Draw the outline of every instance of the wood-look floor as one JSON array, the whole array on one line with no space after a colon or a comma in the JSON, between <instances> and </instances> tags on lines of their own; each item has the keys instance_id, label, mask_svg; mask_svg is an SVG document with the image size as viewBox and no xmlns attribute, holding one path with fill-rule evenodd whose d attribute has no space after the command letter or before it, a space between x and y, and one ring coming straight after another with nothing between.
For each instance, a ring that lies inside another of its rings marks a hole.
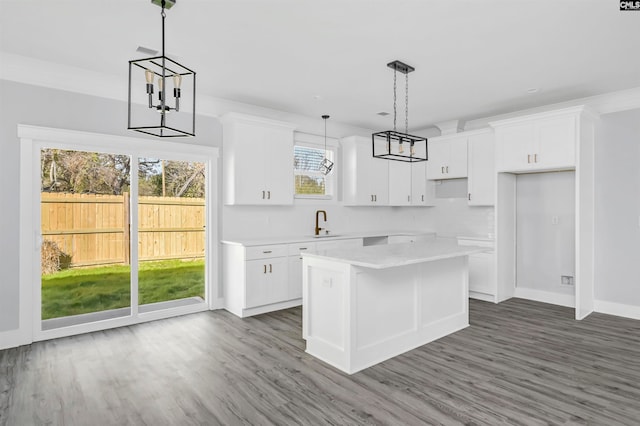
<instances>
[{"instance_id":1,"label":"wood-look floor","mask_svg":"<svg viewBox=\"0 0 640 426\"><path fill-rule=\"evenodd\" d=\"M574 321L572 309L515 299L496 305L471 300L471 327L349 377L306 354L301 336L301 309L296 308L241 320L224 311L209 312L73 337L49 341L0 352L0 425L211 425L370 424L415 425L421 424L512 425L640 425L640 322L595 313L583 321Z\"/></svg>"}]
</instances>

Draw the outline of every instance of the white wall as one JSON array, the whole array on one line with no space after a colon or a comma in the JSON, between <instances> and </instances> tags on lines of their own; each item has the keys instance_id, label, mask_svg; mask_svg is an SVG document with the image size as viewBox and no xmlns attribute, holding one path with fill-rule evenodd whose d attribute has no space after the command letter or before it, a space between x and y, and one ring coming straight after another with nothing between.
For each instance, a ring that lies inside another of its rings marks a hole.
<instances>
[{"instance_id":1,"label":"white wall","mask_svg":"<svg viewBox=\"0 0 640 426\"><path fill-rule=\"evenodd\" d=\"M516 185L517 194L516 199L516 277L517 287L562 294L574 295L574 287L561 285L561 275L575 276L575 172L555 172L549 173L521 174L517 176Z\"/></svg>"},{"instance_id":2,"label":"white wall","mask_svg":"<svg viewBox=\"0 0 640 426\"><path fill-rule=\"evenodd\" d=\"M640 109L602 115L600 129L596 137L595 192L595 248L595 299L599 301L635 306L636 314L640 313L640 156Z\"/></svg>"}]
</instances>

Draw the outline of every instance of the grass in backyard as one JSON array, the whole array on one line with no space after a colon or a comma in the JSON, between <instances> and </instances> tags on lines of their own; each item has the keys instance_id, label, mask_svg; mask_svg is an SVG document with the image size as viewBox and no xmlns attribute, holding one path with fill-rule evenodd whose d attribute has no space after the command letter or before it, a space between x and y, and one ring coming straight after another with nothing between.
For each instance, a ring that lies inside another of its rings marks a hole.
<instances>
[{"instance_id":1,"label":"grass in backyard","mask_svg":"<svg viewBox=\"0 0 640 426\"><path fill-rule=\"evenodd\" d=\"M48 275L42 276L42 319L49 319L126 307L130 306L130 266L117 265L82 269L71 269ZM167 260L168 261L141 262L139 272L139 304L146 304L198 296L204 299L204 260L189 261Z\"/></svg>"}]
</instances>

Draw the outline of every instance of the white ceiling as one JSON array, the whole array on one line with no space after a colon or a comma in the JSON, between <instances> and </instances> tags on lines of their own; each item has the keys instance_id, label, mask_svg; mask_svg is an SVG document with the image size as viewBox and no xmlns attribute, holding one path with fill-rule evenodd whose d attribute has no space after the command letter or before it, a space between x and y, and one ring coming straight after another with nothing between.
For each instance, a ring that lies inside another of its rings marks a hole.
<instances>
[{"instance_id":1,"label":"white ceiling","mask_svg":"<svg viewBox=\"0 0 640 426\"><path fill-rule=\"evenodd\" d=\"M393 112L392 72L385 64L397 58L417 68L410 76L410 129L418 129L455 118L465 120L640 86L640 56L637 49L640 38L640 12L619 12L618 0L190 0L178 0L176 6L167 12L167 55L198 71L198 93L310 116L329 114L337 121L371 129L386 129L392 124L392 116L384 118L375 114L382 111ZM40 59L126 77L128 60L146 56L135 51L138 46L160 49L160 9L147 0L0 0L0 50ZM400 80L398 122L404 124L404 82ZM529 88L540 89L533 95L526 92Z\"/></svg>"}]
</instances>

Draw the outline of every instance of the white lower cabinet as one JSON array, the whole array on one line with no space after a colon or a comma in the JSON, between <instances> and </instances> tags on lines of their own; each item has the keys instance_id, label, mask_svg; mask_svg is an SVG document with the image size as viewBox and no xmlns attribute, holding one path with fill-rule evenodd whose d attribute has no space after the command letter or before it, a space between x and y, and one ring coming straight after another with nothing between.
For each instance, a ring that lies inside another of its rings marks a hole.
<instances>
[{"instance_id":1,"label":"white lower cabinet","mask_svg":"<svg viewBox=\"0 0 640 426\"><path fill-rule=\"evenodd\" d=\"M246 282L245 307L250 308L257 307L288 300L288 295L289 291L287 282L288 268L287 257L277 257L264 259L252 260L246 262Z\"/></svg>"},{"instance_id":2,"label":"white lower cabinet","mask_svg":"<svg viewBox=\"0 0 640 426\"><path fill-rule=\"evenodd\" d=\"M317 250L349 249L363 246L362 238L327 241L314 241L286 244L276 244L260 246L247 246L237 243L223 243L223 280L225 303L225 308L239 317L245 317L301 305L302 289L302 261L301 252Z\"/></svg>"},{"instance_id":3,"label":"white lower cabinet","mask_svg":"<svg viewBox=\"0 0 640 426\"><path fill-rule=\"evenodd\" d=\"M496 273L496 264L495 255L493 251L494 244L493 240L485 239L468 238L458 237L458 245L473 245L491 248L491 251L487 252L473 254L468 256L469 282L469 297L472 298L496 303L497 284Z\"/></svg>"}]
</instances>

